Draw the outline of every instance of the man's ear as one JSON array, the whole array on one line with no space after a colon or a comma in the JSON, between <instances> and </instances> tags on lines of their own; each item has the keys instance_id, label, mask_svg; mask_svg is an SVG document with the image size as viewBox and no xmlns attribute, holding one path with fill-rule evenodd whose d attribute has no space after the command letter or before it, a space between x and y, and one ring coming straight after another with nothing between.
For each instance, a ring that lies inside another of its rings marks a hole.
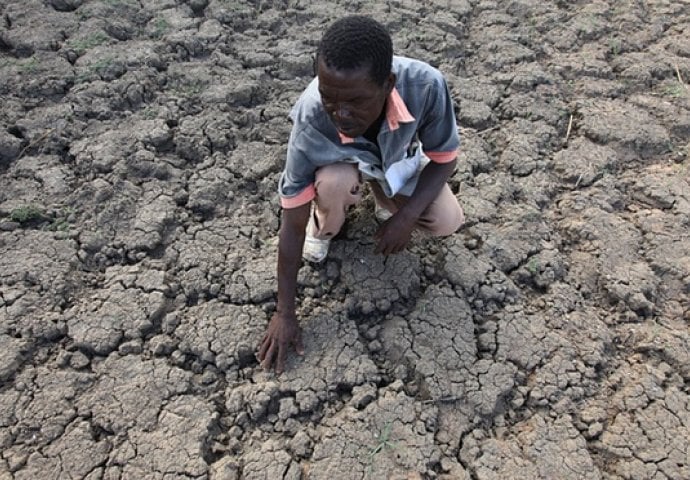
<instances>
[{"instance_id":1,"label":"man's ear","mask_svg":"<svg viewBox=\"0 0 690 480\"><path fill-rule=\"evenodd\" d=\"M395 74L391 72L385 84L386 90L387 95L390 94L395 85L396 81L397 78Z\"/></svg>"},{"instance_id":2,"label":"man's ear","mask_svg":"<svg viewBox=\"0 0 690 480\"><path fill-rule=\"evenodd\" d=\"M313 55L312 60L313 75L314 77L318 76L318 65L319 59L318 52Z\"/></svg>"}]
</instances>

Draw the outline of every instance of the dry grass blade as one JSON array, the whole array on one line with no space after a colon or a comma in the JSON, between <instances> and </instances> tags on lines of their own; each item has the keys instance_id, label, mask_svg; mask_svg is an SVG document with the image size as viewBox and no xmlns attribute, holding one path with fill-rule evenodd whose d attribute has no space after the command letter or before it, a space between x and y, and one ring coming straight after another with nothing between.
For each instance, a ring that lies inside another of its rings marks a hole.
<instances>
[{"instance_id":1,"label":"dry grass blade","mask_svg":"<svg viewBox=\"0 0 690 480\"><path fill-rule=\"evenodd\" d=\"M687 87L684 82L680 72L679 68L677 64L674 65L678 81L683 87L687 89Z\"/></svg>"},{"instance_id":2,"label":"dry grass blade","mask_svg":"<svg viewBox=\"0 0 690 480\"><path fill-rule=\"evenodd\" d=\"M44 132L41 136L32 141L23 148L15 160L20 160L26 152L26 151L35 146L39 144L43 141L56 129L50 128Z\"/></svg>"},{"instance_id":3,"label":"dry grass blade","mask_svg":"<svg viewBox=\"0 0 690 480\"><path fill-rule=\"evenodd\" d=\"M573 114L570 114L570 116L567 129L565 139L566 144L568 140L571 132L573 120Z\"/></svg>"}]
</instances>

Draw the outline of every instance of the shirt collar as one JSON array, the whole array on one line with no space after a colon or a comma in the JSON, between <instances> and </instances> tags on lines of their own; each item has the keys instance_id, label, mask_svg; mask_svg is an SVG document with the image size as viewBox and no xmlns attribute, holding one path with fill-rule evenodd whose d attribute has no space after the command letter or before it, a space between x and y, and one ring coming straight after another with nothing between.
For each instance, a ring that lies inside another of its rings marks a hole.
<instances>
[{"instance_id":1,"label":"shirt collar","mask_svg":"<svg viewBox=\"0 0 690 480\"><path fill-rule=\"evenodd\" d=\"M411 115L399 93L394 86L386 102L386 118L390 131L394 131L398 129L400 123L407 123L415 121L415 118ZM344 135L338 132L340 139L343 144L353 143L355 139Z\"/></svg>"}]
</instances>

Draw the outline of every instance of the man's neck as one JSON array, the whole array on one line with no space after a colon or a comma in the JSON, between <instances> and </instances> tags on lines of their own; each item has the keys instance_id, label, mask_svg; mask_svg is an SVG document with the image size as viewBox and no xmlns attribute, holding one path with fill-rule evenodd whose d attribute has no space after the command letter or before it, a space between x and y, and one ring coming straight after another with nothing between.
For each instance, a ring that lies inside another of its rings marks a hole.
<instances>
[{"instance_id":1,"label":"man's neck","mask_svg":"<svg viewBox=\"0 0 690 480\"><path fill-rule=\"evenodd\" d=\"M385 117L386 109L386 105L385 103L381 113L374 123L371 125L363 135L366 139L378 145L377 138L378 134L380 130L382 123Z\"/></svg>"}]
</instances>

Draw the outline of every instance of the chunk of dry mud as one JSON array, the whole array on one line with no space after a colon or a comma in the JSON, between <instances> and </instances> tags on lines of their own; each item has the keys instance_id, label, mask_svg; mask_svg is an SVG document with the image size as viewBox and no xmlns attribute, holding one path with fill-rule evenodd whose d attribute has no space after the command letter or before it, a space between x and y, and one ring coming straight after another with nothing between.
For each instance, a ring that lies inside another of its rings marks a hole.
<instances>
[{"instance_id":1,"label":"chunk of dry mud","mask_svg":"<svg viewBox=\"0 0 690 480\"><path fill-rule=\"evenodd\" d=\"M637 476L652 478L659 476L670 478L686 478L690 473L690 463L687 456L687 439L690 434L690 404L686 395L675 386L664 387L664 378L641 372L639 368L625 366L611 378L618 382L620 389L610 401L615 410L613 418L609 418L599 443L603 453L609 455L611 470L624 478Z\"/></svg>"},{"instance_id":2,"label":"chunk of dry mud","mask_svg":"<svg viewBox=\"0 0 690 480\"><path fill-rule=\"evenodd\" d=\"M129 229L119 232L115 237L115 242L123 245L128 251L151 251L160 246L167 229L173 224L175 207L175 203L172 196L163 193L159 190L148 190L143 195L136 209L136 214Z\"/></svg>"},{"instance_id":3,"label":"chunk of dry mud","mask_svg":"<svg viewBox=\"0 0 690 480\"><path fill-rule=\"evenodd\" d=\"M418 257L409 253L387 256L374 254L374 244L349 241L335 241L332 250L332 258L338 258L342 263L340 279L350 290L346 303L350 314L368 316L377 312L384 313L388 312L397 302L404 303L414 296L420 285L421 265Z\"/></svg>"},{"instance_id":4,"label":"chunk of dry mud","mask_svg":"<svg viewBox=\"0 0 690 480\"><path fill-rule=\"evenodd\" d=\"M7 334L23 339L27 347L37 341L47 340L52 341L62 336L65 332L64 318L61 314L62 309L70 302L80 280L80 276L74 269L78 262L76 255L76 244L73 240L56 238L54 232L29 230L18 232L3 232L0 237L0 334Z\"/></svg>"},{"instance_id":5,"label":"chunk of dry mud","mask_svg":"<svg viewBox=\"0 0 690 480\"><path fill-rule=\"evenodd\" d=\"M445 256L444 269L444 276L449 280L452 285L461 287L464 293L469 297L479 295L481 286L485 283L488 275L493 269L487 258L481 256L470 250L462 243L462 239L457 236L447 241L447 252Z\"/></svg>"},{"instance_id":6,"label":"chunk of dry mud","mask_svg":"<svg viewBox=\"0 0 690 480\"><path fill-rule=\"evenodd\" d=\"M578 276L583 274L585 270L595 268L590 277L595 278L603 293L614 303L621 303L639 316L649 316L654 312L659 279L650 267L639 258L641 235L633 225L617 215L594 208L583 210L579 216L565 220L561 223L572 239L578 242L581 249L586 250L596 249L600 252L596 265L582 265L582 272L576 272ZM617 238L615 243L610 242L610 238Z\"/></svg>"},{"instance_id":7,"label":"chunk of dry mud","mask_svg":"<svg viewBox=\"0 0 690 480\"><path fill-rule=\"evenodd\" d=\"M289 453L276 442L270 440L262 444L259 448L243 457L243 461L242 478L249 480L259 480L267 478L282 478L288 480L298 480L302 478L302 468L293 461Z\"/></svg>"},{"instance_id":8,"label":"chunk of dry mud","mask_svg":"<svg viewBox=\"0 0 690 480\"><path fill-rule=\"evenodd\" d=\"M589 103L582 106L579 112L582 116L581 129L585 135L593 140L602 144L613 144L627 149L643 158L668 151L670 140L667 130L663 127L646 111L620 101L607 101L603 102Z\"/></svg>"},{"instance_id":9,"label":"chunk of dry mud","mask_svg":"<svg viewBox=\"0 0 690 480\"><path fill-rule=\"evenodd\" d=\"M482 236L483 242L480 251L490 258L492 263L504 273L509 273L525 262L528 258L541 250L552 246L553 232L543 217L536 211L519 210L514 207L510 210L518 214L510 217L513 219L498 226L481 225L472 230Z\"/></svg>"},{"instance_id":10,"label":"chunk of dry mud","mask_svg":"<svg viewBox=\"0 0 690 480\"><path fill-rule=\"evenodd\" d=\"M306 415L319 418L323 406L338 400L339 392L348 392L361 385L378 383L381 379L381 372L368 355L366 347L360 339L356 323L339 312L320 308L302 321L305 356L300 358L293 354L289 355L285 372L272 382L266 382L266 372L255 373L256 381L226 389L226 408L232 422L246 428L249 421L256 423L268 421L274 423L274 429L280 431L286 427L288 419ZM245 354L252 356L264 327L255 331L256 343L249 343L248 336L241 340L234 340L245 346ZM232 352L234 343L230 343L228 352Z\"/></svg>"},{"instance_id":11,"label":"chunk of dry mud","mask_svg":"<svg viewBox=\"0 0 690 480\"><path fill-rule=\"evenodd\" d=\"M460 455L464 462L472 464L475 477L481 480L496 480L508 478L559 478L576 480L585 479L601 479L602 475L589 454L586 441L573 425L570 417L566 415L553 419L537 414L528 420L518 423L511 428L508 434L500 438L485 438L481 431L470 435L464 443Z\"/></svg>"},{"instance_id":12,"label":"chunk of dry mud","mask_svg":"<svg viewBox=\"0 0 690 480\"><path fill-rule=\"evenodd\" d=\"M208 291L214 283L223 284L229 276L239 269L243 269L248 258L246 254L252 247L247 236L242 235L237 225L227 219L217 219L213 218L202 225L190 225L185 235L181 235L169 250L169 254L174 263L171 274L174 274L188 298L193 298L201 292ZM228 295L232 293L232 288L226 287Z\"/></svg>"},{"instance_id":13,"label":"chunk of dry mud","mask_svg":"<svg viewBox=\"0 0 690 480\"><path fill-rule=\"evenodd\" d=\"M209 168L197 172L190 180L188 188L189 194L187 206L194 212L210 218L215 212L223 213L233 198L233 193L230 187L233 178L230 172L224 168Z\"/></svg>"},{"instance_id":14,"label":"chunk of dry mud","mask_svg":"<svg viewBox=\"0 0 690 480\"><path fill-rule=\"evenodd\" d=\"M678 165L660 167L654 166L646 169L638 176L634 180L632 196L635 200L647 206L662 210L667 210L686 219L690 218L690 178L687 174L687 166Z\"/></svg>"},{"instance_id":15,"label":"chunk of dry mud","mask_svg":"<svg viewBox=\"0 0 690 480\"><path fill-rule=\"evenodd\" d=\"M9 21L15 27L5 33L6 37L5 41L22 57L30 56L36 50L51 51L51 46L64 39L64 30L72 30L78 23L78 19L74 16L46 8L44 3L36 1L30 1L23 5L15 4L8 4L4 13Z\"/></svg>"},{"instance_id":16,"label":"chunk of dry mud","mask_svg":"<svg viewBox=\"0 0 690 480\"><path fill-rule=\"evenodd\" d=\"M66 428L64 433L61 437L44 449L30 454L27 459L26 466L17 472L14 477L19 480L28 480L43 476L48 472L56 476L87 478L93 472L106 463L111 445L106 439L95 440L97 433L88 422L81 420L76 420Z\"/></svg>"},{"instance_id":17,"label":"chunk of dry mud","mask_svg":"<svg viewBox=\"0 0 690 480\"><path fill-rule=\"evenodd\" d=\"M558 337L548 329L544 318L538 315L530 316L520 313L504 315L499 323L496 342L498 346L496 354L497 360L506 360L514 363L525 371L532 371L559 346L560 342Z\"/></svg>"},{"instance_id":18,"label":"chunk of dry mud","mask_svg":"<svg viewBox=\"0 0 690 480\"><path fill-rule=\"evenodd\" d=\"M501 405L502 399L513 387L515 369L512 365L477 359L478 354L474 336L474 327L471 310L466 301L458 297L451 291L433 288L427 291L407 318L395 317L384 322L381 337L384 352L388 361L393 365L405 364L408 368L410 377L417 386L421 398L430 401L448 401L457 402L458 410L471 418L479 418L484 415L492 415Z\"/></svg>"},{"instance_id":19,"label":"chunk of dry mud","mask_svg":"<svg viewBox=\"0 0 690 480\"><path fill-rule=\"evenodd\" d=\"M168 365L164 359L147 360L137 355L122 356L114 352L102 362L92 362L92 370L97 376L94 386L75 400L79 415L90 420L93 425L112 435L121 435L133 428L148 431L156 425L161 405L173 398L188 392L191 384L191 373Z\"/></svg>"},{"instance_id":20,"label":"chunk of dry mud","mask_svg":"<svg viewBox=\"0 0 690 480\"><path fill-rule=\"evenodd\" d=\"M377 401L360 410L347 407L332 417L327 418L317 430L319 438L314 447L309 479L324 479L337 477L347 471L352 478L418 478L433 472L440 462L441 454L434 442L434 431L427 428L423 419L435 416L436 406L419 404L402 392L382 390ZM455 465L456 472L465 473L460 466Z\"/></svg>"},{"instance_id":21,"label":"chunk of dry mud","mask_svg":"<svg viewBox=\"0 0 690 480\"><path fill-rule=\"evenodd\" d=\"M550 332L544 343L546 351L538 366L528 371L530 375L528 395L528 401L530 405L544 406L550 403L558 410L562 410L558 403L563 401L567 405L584 397L595 395L601 388L598 372L607 368L611 362L606 353L611 347L612 335L603 320L595 311L582 309L563 314L555 312L547 317L547 326Z\"/></svg>"},{"instance_id":22,"label":"chunk of dry mud","mask_svg":"<svg viewBox=\"0 0 690 480\"><path fill-rule=\"evenodd\" d=\"M70 154L74 156L74 161L78 167L90 169L94 169L96 173L110 173L118 163L123 161L128 156L133 153L136 143L136 138L127 126L122 125L121 128L116 128L104 129L99 132L91 132L88 138L77 140L70 145Z\"/></svg>"},{"instance_id":23,"label":"chunk of dry mud","mask_svg":"<svg viewBox=\"0 0 690 480\"><path fill-rule=\"evenodd\" d=\"M78 416L74 403L75 399L92 385L95 379L93 374L41 367L36 368L31 366L24 369L14 377L13 387L4 390L0 395L0 424L11 436L14 446L7 446L6 454L29 453L37 446L44 447L63 435L65 428Z\"/></svg>"},{"instance_id":24,"label":"chunk of dry mud","mask_svg":"<svg viewBox=\"0 0 690 480\"><path fill-rule=\"evenodd\" d=\"M58 239L54 233L49 231L26 231L21 233L3 232L0 243L0 282L5 288L15 286L36 287L43 291L56 295L66 293L74 279L74 268L78 263L76 256L76 244L73 240L65 239Z\"/></svg>"},{"instance_id":25,"label":"chunk of dry mud","mask_svg":"<svg viewBox=\"0 0 690 480\"><path fill-rule=\"evenodd\" d=\"M280 172L285 152L283 147L268 145L262 142L247 142L241 144L232 153L227 163L228 168L237 176L252 181L259 181L264 178Z\"/></svg>"},{"instance_id":26,"label":"chunk of dry mud","mask_svg":"<svg viewBox=\"0 0 690 480\"><path fill-rule=\"evenodd\" d=\"M268 319L264 311L254 306L241 306L213 301L209 301L176 314L176 327L172 335L179 342L178 349L191 360L197 359L202 365L212 364L222 370L244 368L256 362L254 354L265 328Z\"/></svg>"},{"instance_id":27,"label":"chunk of dry mud","mask_svg":"<svg viewBox=\"0 0 690 480\"><path fill-rule=\"evenodd\" d=\"M553 158L552 168L561 180L571 184L576 188L589 186L602 177L606 171L614 168L617 164L617 156L614 150L609 147L595 144L582 137L578 137L571 142L566 149L559 151Z\"/></svg>"},{"instance_id":28,"label":"chunk of dry mud","mask_svg":"<svg viewBox=\"0 0 690 480\"><path fill-rule=\"evenodd\" d=\"M58 196L63 196L71 191L69 185L74 182L74 176L70 169L63 165L60 157L56 155L40 155L38 156L25 156L15 162L8 173L16 178L23 178L30 179L38 183L40 187L32 193L37 196L33 200L40 202L47 197ZM21 198L12 197L7 198L16 201L21 201Z\"/></svg>"},{"instance_id":29,"label":"chunk of dry mud","mask_svg":"<svg viewBox=\"0 0 690 480\"><path fill-rule=\"evenodd\" d=\"M513 198L518 195L520 188L515 182L512 176L504 173L479 173L468 183L462 182L458 196L466 216L469 225L480 222L494 221L498 216L500 207L506 202L512 202Z\"/></svg>"},{"instance_id":30,"label":"chunk of dry mud","mask_svg":"<svg viewBox=\"0 0 690 480\"><path fill-rule=\"evenodd\" d=\"M140 339L160 321L166 310L168 302L162 292L156 291L148 293L136 288L127 288L115 281L112 285L94 293L88 301L80 302L66 312L68 335L76 346L99 355L107 355L116 349L123 341Z\"/></svg>"},{"instance_id":31,"label":"chunk of dry mud","mask_svg":"<svg viewBox=\"0 0 690 480\"><path fill-rule=\"evenodd\" d=\"M109 456L104 476L116 478L147 478L162 480L172 477L185 478L198 478L206 475L208 470L207 457L210 452L210 437L216 429L215 410L206 402L194 396L181 396L174 398L160 409L155 427L148 429L131 429L122 443L114 447Z\"/></svg>"},{"instance_id":32,"label":"chunk of dry mud","mask_svg":"<svg viewBox=\"0 0 690 480\"><path fill-rule=\"evenodd\" d=\"M23 339L17 339L5 334L0 334L0 382L4 382L14 375L20 366L24 359L28 349L28 342Z\"/></svg>"},{"instance_id":33,"label":"chunk of dry mud","mask_svg":"<svg viewBox=\"0 0 690 480\"><path fill-rule=\"evenodd\" d=\"M22 142L21 139L6 132L0 132L0 167L4 167L9 166L12 161L15 160L20 152Z\"/></svg>"}]
</instances>

